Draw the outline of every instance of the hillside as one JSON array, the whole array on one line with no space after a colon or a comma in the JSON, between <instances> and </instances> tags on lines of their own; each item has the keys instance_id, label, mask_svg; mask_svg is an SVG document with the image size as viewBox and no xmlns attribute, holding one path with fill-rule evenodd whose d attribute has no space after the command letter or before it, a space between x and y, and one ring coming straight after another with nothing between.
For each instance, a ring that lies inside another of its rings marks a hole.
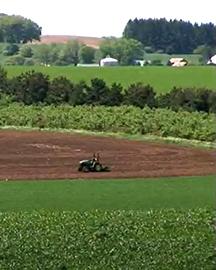
<instances>
[{"instance_id":1,"label":"hillside","mask_svg":"<svg viewBox=\"0 0 216 270\"><path fill-rule=\"evenodd\" d=\"M79 36L61 35L43 35L42 37L41 35L41 40L40 42L36 41L33 43L39 44L37 43L41 44L60 43L66 43L70 40L76 40L88 46L95 48L99 48L100 45L103 40L103 38L93 37Z\"/></svg>"}]
</instances>

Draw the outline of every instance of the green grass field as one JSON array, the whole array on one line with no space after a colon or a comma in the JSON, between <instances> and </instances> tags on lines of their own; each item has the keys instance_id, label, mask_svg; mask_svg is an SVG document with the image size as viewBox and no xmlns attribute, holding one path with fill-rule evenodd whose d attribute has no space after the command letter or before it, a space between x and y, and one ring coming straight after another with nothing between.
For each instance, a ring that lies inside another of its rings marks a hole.
<instances>
[{"instance_id":1,"label":"green grass field","mask_svg":"<svg viewBox=\"0 0 216 270\"><path fill-rule=\"evenodd\" d=\"M166 65L169 59L172 58L184 58L188 61L189 65L200 65L200 59L202 59L202 56L199 54L185 54L179 55L181 54L175 54L171 55L163 53L146 53L144 56L144 60L148 60L152 61L156 60L160 60L163 65Z\"/></svg>"},{"instance_id":2,"label":"green grass field","mask_svg":"<svg viewBox=\"0 0 216 270\"><path fill-rule=\"evenodd\" d=\"M74 180L50 181L28 181L0 182L0 211L28 211L45 209L50 210L76 210L87 211L96 209L105 210L138 210L161 209L169 208L186 209L200 207L214 207L216 202L215 197L215 191L216 183L215 176L207 176L203 177L188 177L133 180L86 180L78 181Z\"/></svg>"},{"instance_id":3,"label":"green grass field","mask_svg":"<svg viewBox=\"0 0 216 270\"><path fill-rule=\"evenodd\" d=\"M115 82L120 84L125 87L126 87L135 82L142 82L145 84L151 84L158 93L163 92L169 92L174 86L181 87L206 87L214 90L216 86L216 67L198 66L191 66L183 68L163 67L116 67L112 68L90 67L46 67L36 66L32 67L26 66L5 66L9 77L17 76L22 73L33 69L44 73L48 75L52 78L59 76L64 76L73 81L76 82L83 80L89 83L91 79L97 77L105 80L109 85Z\"/></svg>"}]
</instances>

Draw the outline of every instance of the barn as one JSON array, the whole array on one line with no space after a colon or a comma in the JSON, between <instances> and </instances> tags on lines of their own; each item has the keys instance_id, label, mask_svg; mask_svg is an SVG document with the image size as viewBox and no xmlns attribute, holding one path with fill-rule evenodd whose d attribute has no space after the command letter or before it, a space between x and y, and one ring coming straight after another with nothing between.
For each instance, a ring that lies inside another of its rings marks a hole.
<instances>
[{"instance_id":1,"label":"barn","mask_svg":"<svg viewBox=\"0 0 216 270\"><path fill-rule=\"evenodd\" d=\"M188 61L184 58L172 58L168 61L167 65L175 67L182 67L188 65Z\"/></svg>"},{"instance_id":2,"label":"barn","mask_svg":"<svg viewBox=\"0 0 216 270\"><path fill-rule=\"evenodd\" d=\"M212 65L216 65L216 55L215 55L211 57L207 63L207 64Z\"/></svg>"}]
</instances>

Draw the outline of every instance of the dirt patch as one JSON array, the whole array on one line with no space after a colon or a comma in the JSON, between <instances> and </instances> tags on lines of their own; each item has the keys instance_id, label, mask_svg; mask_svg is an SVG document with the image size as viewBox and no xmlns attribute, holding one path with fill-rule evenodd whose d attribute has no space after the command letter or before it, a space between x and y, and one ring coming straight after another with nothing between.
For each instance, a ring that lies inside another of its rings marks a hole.
<instances>
[{"instance_id":1,"label":"dirt patch","mask_svg":"<svg viewBox=\"0 0 216 270\"><path fill-rule=\"evenodd\" d=\"M203 175L216 174L216 162L214 150L203 150L165 144L159 144L110 138L93 136L86 136L82 135L35 131L33 132L11 131L0 131L0 179L51 179L102 178L118 178L176 176ZM81 173L77 171L79 160L90 158L95 152L99 152L101 156L101 161L103 164L111 167L112 171L103 173Z\"/></svg>"},{"instance_id":2,"label":"dirt patch","mask_svg":"<svg viewBox=\"0 0 216 270\"><path fill-rule=\"evenodd\" d=\"M97 49L100 45L104 39L103 38L93 37L78 36L60 35L43 35L45 36L41 36L40 41L36 41L33 43L38 44L49 44L56 43L58 44L67 43L72 40L76 40L81 43L86 45Z\"/></svg>"}]
</instances>

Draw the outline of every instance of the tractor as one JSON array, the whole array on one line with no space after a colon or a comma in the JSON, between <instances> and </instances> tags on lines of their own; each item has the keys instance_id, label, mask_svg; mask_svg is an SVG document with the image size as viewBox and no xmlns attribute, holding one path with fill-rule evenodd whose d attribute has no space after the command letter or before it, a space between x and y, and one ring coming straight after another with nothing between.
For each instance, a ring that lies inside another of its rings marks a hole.
<instances>
[{"instance_id":1,"label":"tractor","mask_svg":"<svg viewBox=\"0 0 216 270\"><path fill-rule=\"evenodd\" d=\"M110 171L110 168L101 164L99 160L100 160L99 154L98 153L96 157L95 153L92 158L93 159L86 160L82 160L79 162L79 166L78 171L85 172L106 172Z\"/></svg>"}]
</instances>

